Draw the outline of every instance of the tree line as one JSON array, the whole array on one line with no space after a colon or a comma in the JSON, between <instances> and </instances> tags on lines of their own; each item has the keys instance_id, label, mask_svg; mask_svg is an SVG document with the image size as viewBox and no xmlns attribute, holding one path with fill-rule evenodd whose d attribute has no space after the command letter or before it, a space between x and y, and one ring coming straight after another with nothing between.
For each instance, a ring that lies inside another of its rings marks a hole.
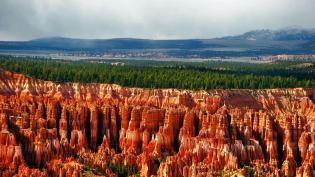
<instances>
[{"instance_id":1,"label":"tree line","mask_svg":"<svg viewBox=\"0 0 315 177\"><path fill-rule=\"evenodd\" d=\"M24 57L0 56L0 67L7 70L28 75L35 78L59 82L103 83L116 84L130 87L153 88L172 88L197 90L202 89L251 89L274 88L315 87L314 74L309 70L291 69L287 70L280 66L276 67L271 67L272 71L266 72L258 65L254 66L250 66L239 64L227 64L221 63L219 69L212 67L210 62L207 67L195 65L190 66L182 65L155 66L153 65L134 66L130 65L124 66L114 66L104 63L95 63L84 61L77 61L57 60L33 57ZM225 66L231 69L224 69ZM268 71L270 67L265 70ZM284 63L283 65L288 65Z\"/></svg>"}]
</instances>

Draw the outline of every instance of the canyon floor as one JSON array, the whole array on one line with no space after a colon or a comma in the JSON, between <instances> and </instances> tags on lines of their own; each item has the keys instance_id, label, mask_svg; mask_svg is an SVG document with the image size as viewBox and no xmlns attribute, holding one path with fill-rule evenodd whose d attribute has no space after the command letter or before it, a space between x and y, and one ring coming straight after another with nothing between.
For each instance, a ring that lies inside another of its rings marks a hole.
<instances>
[{"instance_id":1,"label":"canyon floor","mask_svg":"<svg viewBox=\"0 0 315 177\"><path fill-rule=\"evenodd\" d=\"M224 90L192 91L187 90L126 88L118 85L106 84L57 83L35 79L27 76L0 69L0 176L117 176L163 176L167 177L180 176L188 177L199 176L290 176L311 177L315 175L315 89L299 89Z\"/></svg>"}]
</instances>

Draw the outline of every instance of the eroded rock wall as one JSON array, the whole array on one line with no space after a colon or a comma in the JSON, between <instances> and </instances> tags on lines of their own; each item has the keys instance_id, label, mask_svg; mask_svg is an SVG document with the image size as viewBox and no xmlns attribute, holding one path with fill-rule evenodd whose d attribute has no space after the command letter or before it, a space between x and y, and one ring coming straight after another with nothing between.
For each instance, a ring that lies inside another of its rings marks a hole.
<instances>
[{"instance_id":1,"label":"eroded rock wall","mask_svg":"<svg viewBox=\"0 0 315 177\"><path fill-rule=\"evenodd\" d=\"M61 84L33 79L25 76L0 70L0 172L2 176L24 175L53 176L83 176L86 172L86 166L100 169L105 176L116 176L110 164L122 164L135 166L141 176L216 176L246 173L246 166L252 167L257 176L315 176L315 106L314 102L315 89L281 89L259 90L237 90L181 91L173 89L151 89L125 88L117 85L103 84L87 84L71 83Z\"/></svg>"}]
</instances>

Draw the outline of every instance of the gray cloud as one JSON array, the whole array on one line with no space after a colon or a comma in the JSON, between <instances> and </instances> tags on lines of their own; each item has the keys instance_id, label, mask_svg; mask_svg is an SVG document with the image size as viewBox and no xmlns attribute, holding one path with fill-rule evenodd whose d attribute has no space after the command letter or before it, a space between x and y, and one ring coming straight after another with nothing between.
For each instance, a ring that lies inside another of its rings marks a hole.
<instances>
[{"instance_id":1,"label":"gray cloud","mask_svg":"<svg viewBox=\"0 0 315 177\"><path fill-rule=\"evenodd\" d=\"M24 40L42 37L53 36L60 36L80 38L105 38L126 37L159 39L170 38L210 38L214 37L241 33L249 30L266 28L277 29L289 26L296 25L307 28L311 28L315 27L315 18L314 14L315 4L315 0L89 0L0 0L0 40Z\"/></svg>"}]
</instances>

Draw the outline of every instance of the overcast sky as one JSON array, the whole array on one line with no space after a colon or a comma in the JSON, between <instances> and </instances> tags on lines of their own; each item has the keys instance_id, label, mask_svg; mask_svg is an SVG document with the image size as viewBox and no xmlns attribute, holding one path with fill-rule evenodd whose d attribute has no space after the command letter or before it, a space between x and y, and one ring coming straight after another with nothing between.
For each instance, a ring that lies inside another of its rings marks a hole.
<instances>
[{"instance_id":1,"label":"overcast sky","mask_svg":"<svg viewBox=\"0 0 315 177\"><path fill-rule=\"evenodd\" d=\"M44 37L58 36L80 38L110 38L125 37L159 39L192 38L209 38L242 33L254 29L278 29L293 26L297 26L305 28L315 28L315 0L0 0L0 40L25 40Z\"/></svg>"}]
</instances>

